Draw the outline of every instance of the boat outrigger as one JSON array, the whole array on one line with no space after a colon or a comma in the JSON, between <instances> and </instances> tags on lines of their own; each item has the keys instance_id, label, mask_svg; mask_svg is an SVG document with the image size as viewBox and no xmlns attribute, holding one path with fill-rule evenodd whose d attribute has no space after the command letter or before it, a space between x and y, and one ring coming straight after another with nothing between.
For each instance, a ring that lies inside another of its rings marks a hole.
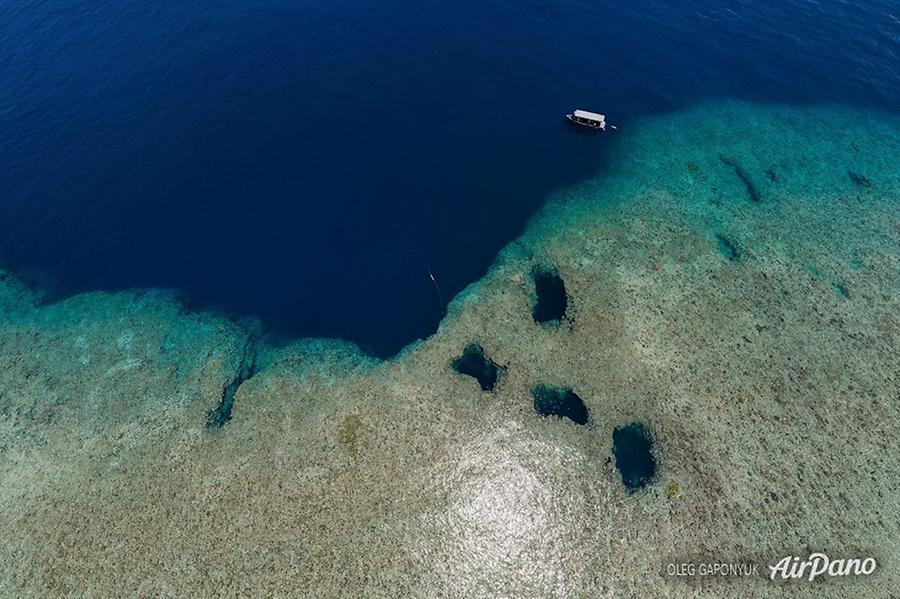
<instances>
[{"instance_id":1,"label":"boat outrigger","mask_svg":"<svg viewBox=\"0 0 900 599\"><path fill-rule=\"evenodd\" d=\"M565 116L571 123L588 129L600 131L606 130L606 119L605 115L578 109ZM610 128L616 129L615 125Z\"/></svg>"}]
</instances>

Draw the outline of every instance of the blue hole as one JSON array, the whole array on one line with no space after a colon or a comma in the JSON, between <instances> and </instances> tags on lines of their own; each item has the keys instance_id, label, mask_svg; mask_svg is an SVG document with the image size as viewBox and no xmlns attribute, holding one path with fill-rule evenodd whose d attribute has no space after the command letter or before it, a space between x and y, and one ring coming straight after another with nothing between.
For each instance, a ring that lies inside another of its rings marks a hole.
<instances>
[{"instance_id":1,"label":"blue hole","mask_svg":"<svg viewBox=\"0 0 900 599\"><path fill-rule=\"evenodd\" d=\"M547 270L539 270L534 273L534 279L537 301L532 312L534 320L539 323L546 323L559 322L564 318L568 305L568 296L563 281L556 272Z\"/></svg>"},{"instance_id":2,"label":"blue hole","mask_svg":"<svg viewBox=\"0 0 900 599\"><path fill-rule=\"evenodd\" d=\"M464 350L462 355L457 358L452 362L452 366L457 373L470 376L476 379L481 387L483 391L491 391L495 387L500 369L494 362L484 356L484 352L482 347L476 344L470 344Z\"/></svg>"},{"instance_id":3,"label":"blue hole","mask_svg":"<svg viewBox=\"0 0 900 599\"><path fill-rule=\"evenodd\" d=\"M616 466L620 473L624 485L631 491L635 491L644 487L653 479L656 471L656 462L652 452L653 439L645 427L638 423L631 423L613 430L613 451L616 461Z\"/></svg>"},{"instance_id":4,"label":"blue hole","mask_svg":"<svg viewBox=\"0 0 900 599\"><path fill-rule=\"evenodd\" d=\"M586 424L588 420L588 411L582 399L570 389L543 385L539 385L532 390L532 394L534 401L534 408L541 416L550 416L565 417L580 425Z\"/></svg>"}]
</instances>

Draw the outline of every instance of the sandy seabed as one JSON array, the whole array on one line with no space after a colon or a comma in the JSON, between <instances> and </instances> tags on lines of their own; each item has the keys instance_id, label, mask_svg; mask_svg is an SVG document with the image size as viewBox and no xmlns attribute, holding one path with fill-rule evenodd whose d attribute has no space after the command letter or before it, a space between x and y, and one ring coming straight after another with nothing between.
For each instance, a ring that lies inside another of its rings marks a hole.
<instances>
[{"instance_id":1,"label":"sandy seabed","mask_svg":"<svg viewBox=\"0 0 900 599\"><path fill-rule=\"evenodd\" d=\"M557 193L520 238L503 250L488 274L455 299L438 333L384 363L362 355L349 343L312 339L272 348L253 327L214 314L189 311L166 292L88 293L50 304L7 273L0 289L0 596L609 597L890 597L900 586L900 383L900 118L834 106L797 108L718 101L642 121L617 134L603 177ZM871 576L775 582L757 577L668 577L666 564L715 560L772 564L787 554L805 557L818 550L837 557L875 557L879 567ZM639 491L625 489L612 454L612 430L632 422L642 423L653 437L657 476ZM539 384L571 388L586 404L588 424L536 414L531 391ZM568 311L559 324L534 322L534 272L558 272L568 293ZM473 342L503 369L492 392L450 365ZM233 391L232 419L215 431L207 426L211 412Z\"/></svg>"}]
</instances>

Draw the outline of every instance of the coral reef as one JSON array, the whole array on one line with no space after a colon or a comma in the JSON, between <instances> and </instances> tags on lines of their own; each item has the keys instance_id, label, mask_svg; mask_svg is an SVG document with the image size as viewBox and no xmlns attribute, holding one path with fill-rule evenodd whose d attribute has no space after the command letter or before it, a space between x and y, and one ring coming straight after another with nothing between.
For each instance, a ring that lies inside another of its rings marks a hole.
<instances>
[{"instance_id":1,"label":"coral reef","mask_svg":"<svg viewBox=\"0 0 900 599\"><path fill-rule=\"evenodd\" d=\"M438 332L388 361L374 361L346 342L309 339L274 348L253 331L220 315L190 311L166 292L91 293L46 303L10 275L0 281L0 596L203 596L704 597L888 597L900 584L898 532L900 405L897 401L900 264L900 121L895 117L831 106L799 108L718 101L632 123L617 133L601 176L553 195L520 238L503 250L488 273L453 300ZM705 559L773 562L813 551L877 559L876 574L811 584L752 578L681 579L665 576L666 563ZM449 367L473 341L505 371L490 395ZM566 418L538 417L532 389L575 389L589 420L579 427ZM870 187L847 176L847 167L878 182Z\"/></svg>"},{"instance_id":2,"label":"coral reef","mask_svg":"<svg viewBox=\"0 0 900 599\"><path fill-rule=\"evenodd\" d=\"M749 199L754 203L758 203L762 201L761 194L753 182L750 176L744 168L734 160L721 155L718 157L722 163L733 168L736 175L745 186ZM767 174L771 172L767 170ZM772 178L770 174L770 179Z\"/></svg>"}]
</instances>

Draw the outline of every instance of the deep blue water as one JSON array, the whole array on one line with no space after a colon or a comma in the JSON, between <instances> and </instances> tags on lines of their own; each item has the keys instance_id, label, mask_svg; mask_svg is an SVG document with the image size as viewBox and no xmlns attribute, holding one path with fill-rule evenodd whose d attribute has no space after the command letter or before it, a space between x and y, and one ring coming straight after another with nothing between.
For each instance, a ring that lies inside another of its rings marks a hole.
<instances>
[{"instance_id":1,"label":"deep blue water","mask_svg":"<svg viewBox=\"0 0 900 599\"><path fill-rule=\"evenodd\" d=\"M562 124L561 116L575 106L599 110L625 126L638 115L670 110L708 95L796 103L832 101L890 110L900 107L900 3L886 1L590 2L579 0L444 2L245 0L241 2L124 0L0 0L0 264L40 278L58 296L86 290L153 286L181 288L201 306L261 317L273 331L289 336L336 336L354 340L369 352L385 356L436 329L441 309L426 273L430 266L448 298L482 275L500 247L518 235L550 191L599 172L609 136L577 134Z\"/></svg>"}]
</instances>

